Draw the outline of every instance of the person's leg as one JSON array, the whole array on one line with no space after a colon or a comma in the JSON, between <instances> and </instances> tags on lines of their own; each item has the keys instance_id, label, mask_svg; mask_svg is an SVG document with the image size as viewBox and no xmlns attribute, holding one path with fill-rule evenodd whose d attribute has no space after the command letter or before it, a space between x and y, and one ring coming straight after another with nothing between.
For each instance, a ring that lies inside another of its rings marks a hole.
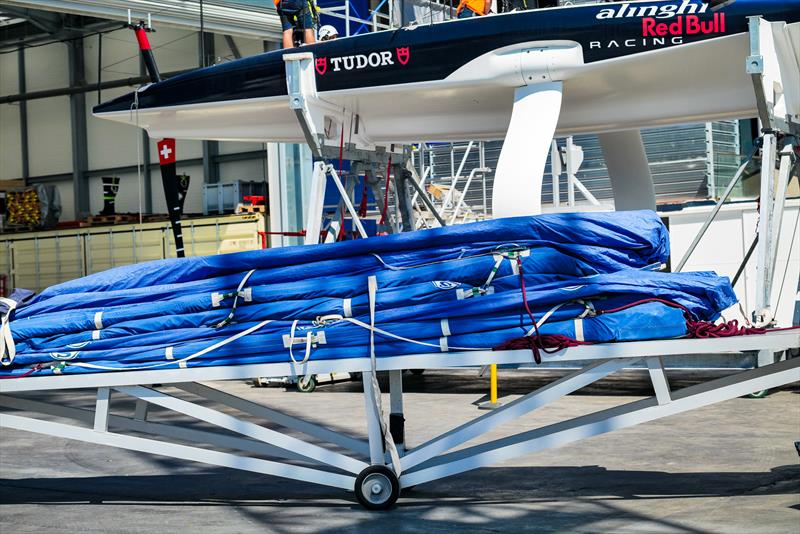
<instances>
[{"instance_id":1,"label":"person's leg","mask_svg":"<svg viewBox=\"0 0 800 534\"><path fill-rule=\"evenodd\" d=\"M279 10L278 12L281 25L282 29L282 42L283 48L291 48L294 46L293 37L294 26L289 16L286 15L283 11Z\"/></svg>"},{"instance_id":2,"label":"person's leg","mask_svg":"<svg viewBox=\"0 0 800 534\"><path fill-rule=\"evenodd\" d=\"M471 18L475 16L475 13L471 10L467 8L464 8L458 15L457 19L462 19Z\"/></svg>"},{"instance_id":3,"label":"person's leg","mask_svg":"<svg viewBox=\"0 0 800 534\"><path fill-rule=\"evenodd\" d=\"M310 9L312 8L308 7L303 11L302 17L302 22L304 30L304 44L312 44L316 42L316 32L313 18Z\"/></svg>"},{"instance_id":4,"label":"person's leg","mask_svg":"<svg viewBox=\"0 0 800 534\"><path fill-rule=\"evenodd\" d=\"M294 48L293 35L293 28L291 28L283 31L282 38L282 42L283 48Z\"/></svg>"}]
</instances>

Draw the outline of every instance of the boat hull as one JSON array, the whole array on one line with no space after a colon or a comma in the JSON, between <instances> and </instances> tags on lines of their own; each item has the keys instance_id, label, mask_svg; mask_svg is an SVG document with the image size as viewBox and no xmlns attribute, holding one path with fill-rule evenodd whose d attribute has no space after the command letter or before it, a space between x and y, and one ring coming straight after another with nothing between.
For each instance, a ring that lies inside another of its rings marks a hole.
<instances>
[{"instance_id":1,"label":"boat hull","mask_svg":"<svg viewBox=\"0 0 800 534\"><path fill-rule=\"evenodd\" d=\"M481 55L458 59L436 71L427 65L407 35L424 29L400 30L372 35L361 47L361 37L342 39L338 49L326 48L327 43L305 48L315 55L317 95L327 107L358 115L362 136L377 144L434 140L495 139L504 137L510 120L516 87L537 83L517 76L525 70L509 60L531 50L571 50L564 61L557 59L547 65L543 78L564 82L562 109L557 128L557 135L612 131L684 123L756 116L756 103L751 80L745 70L745 59L750 54L746 17L753 2L734 2L739 11L701 14L715 32L702 36L658 37L655 45L652 37L619 38L634 32L647 33L647 17L633 17L602 33L551 30L548 36L575 38L520 41L495 48L481 48ZM95 108L96 116L144 127L152 137L223 140L305 142L294 112L289 108L282 51L247 59L240 65L227 64L199 71L141 89L133 112L131 94ZM797 4L797 14L784 17L790 24L775 23L800 48L800 1L780 4ZM223 86L220 74L227 72L227 79L250 75L255 81L239 84L240 90L214 94L208 87ZM594 20L610 7L593 6L544 10L579 13ZM664 4L698 6L687 2L635 2L632 7ZM439 26L456 29L466 21L451 21ZM516 14L495 16L515 20ZM774 2L768 1L760 5L772 8ZM376 77L383 68L390 74ZM422 67L408 67L418 60ZM401 46L391 47L386 38Z\"/></svg>"}]
</instances>

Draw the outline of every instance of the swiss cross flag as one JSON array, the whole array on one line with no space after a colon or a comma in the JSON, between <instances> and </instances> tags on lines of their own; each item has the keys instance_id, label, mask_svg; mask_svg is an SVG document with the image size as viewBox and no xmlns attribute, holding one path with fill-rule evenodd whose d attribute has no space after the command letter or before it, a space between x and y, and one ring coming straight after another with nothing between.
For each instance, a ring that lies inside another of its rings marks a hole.
<instances>
[{"instance_id":1,"label":"swiss cross flag","mask_svg":"<svg viewBox=\"0 0 800 534\"><path fill-rule=\"evenodd\" d=\"M172 164L176 162L175 145L175 140L170 138L165 138L157 143L159 158L160 165Z\"/></svg>"}]
</instances>

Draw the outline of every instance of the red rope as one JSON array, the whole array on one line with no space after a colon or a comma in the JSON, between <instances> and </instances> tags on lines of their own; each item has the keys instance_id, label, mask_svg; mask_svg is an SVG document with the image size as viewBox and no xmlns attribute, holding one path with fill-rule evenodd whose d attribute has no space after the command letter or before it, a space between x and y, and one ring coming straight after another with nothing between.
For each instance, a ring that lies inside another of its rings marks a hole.
<instances>
[{"instance_id":1,"label":"red rope","mask_svg":"<svg viewBox=\"0 0 800 534\"><path fill-rule=\"evenodd\" d=\"M0 376L0 379L12 379L23 378L31 375L42 368L42 364L36 364L35 366L28 371L20 375L12 376Z\"/></svg>"},{"instance_id":2,"label":"red rope","mask_svg":"<svg viewBox=\"0 0 800 534\"><path fill-rule=\"evenodd\" d=\"M614 313L632 308L641 305L653 302L657 302L673 308L681 309L685 313L687 317L691 317L691 312L685 307L675 302L655 297L637 301L615 308L607 310L602 310L597 312L598 315L609 313Z\"/></svg>"},{"instance_id":3,"label":"red rope","mask_svg":"<svg viewBox=\"0 0 800 534\"><path fill-rule=\"evenodd\" d=\"M591 344L589 343L580 341L561 335L542 335L539 331L537 321L528 303L526 285L524 278L524 271L521 256L516 258L519 274L522 297L524 308L532 323L535 334L534 336L525 336L521 338L513 339L492 350L511 350L528 348L532 351L534 360L537 364L541 364L541 352L548 354L553 354L565 348Z\"/></svg>"},{"instance_id":4,"label":"red rope","mask_svg":"<svg viewBox=\"0 0 800 534\"><path fill-rule=\"evenodd\" d=\"M693 321L691 312L684 306L675 302L655 297L640 300L612 309L598 311L597 315L615 313L648 303L655 302L682 310L685 316L687 329L686 339L698 339L719 338L752 335L762 335L771 331L794 330L800 327L795 327L769 330L761 328L739 326L737 319L718 324L706 321ZM517 261L524 307L533 324L535 335L512 339L492 349L496 350L519 350L530 349L533 353L534 359L537 364L541 364L541 352L551 354L567 348L594 344L591 342L579 341L564 335L541 334L534 316L528 303L527 294L521 258L517 258Z\"/></svg>"},{"instance_id":5,"label":"red rope","mask_svg":"<svg viewBox=\"0 0 800 534\"><path fill-rule=\"evenodd\" d=\"M703 321L695 321L687 320L688 337L692 339L697 339L718 338L751 335L762 335L767 333L767 329L741 326L740 328L737 320L732 320L726 323L717 324Z\"/></svg>"}]
</instances>

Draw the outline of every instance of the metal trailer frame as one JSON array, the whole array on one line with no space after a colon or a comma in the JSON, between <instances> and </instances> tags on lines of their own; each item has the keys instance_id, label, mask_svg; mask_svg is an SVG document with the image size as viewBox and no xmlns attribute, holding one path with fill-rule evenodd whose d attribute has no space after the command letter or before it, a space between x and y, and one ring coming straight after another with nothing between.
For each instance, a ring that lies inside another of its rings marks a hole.
<instances>
[{"instance_id":1,"label":"metal trailer frame","mask_svg":"<svg viewBox=\"0 0 800 534\"><path fill-rule=\"evenodd\" d=\"M360 503L370 509L389 508L398 498L401 489L597 435L753 393L800 381L800 358L780 360L780 355L800 346L800 330L784 330L760 335L714 339L678 339L602 344L570 348L543 356L547 363L582 365L580 369L505 405L410 449L406 447L403 429L403 369L452 368L498 364L520 367L532 365L530 351L485 351L421 354L374 359L363 358L249 365L30 377L0 382L0 428L10 428L300 480L354 491ZM367 440L358 439L199 383L203 381L246 379L261 376L298 376L338 372L362 372ZM642 360L646 365L655 392L652 397L450 452L493 429ZM772 90L780 75L774 50L770 50L770 24L755 16L751 20L751 55L748 62L765 130L762 160L780 162L780 175L787 183L790 167L796 165L791 144L777 154L777 130L796 133L799 126L783 113ZM780 222L785 182L773 190L772 165L762 166L761 240L758 257L759 281L757 320L764 324L771 322L770 294ZM736 354L757 352L760 367L672 392L661 358L689 354ZM318 156L322 151L318 133L324 111L315 97L310 53L285 55L291 105L305 129L310 145ZM79 389L97 388L94 411L42 402L17 395L26 392ZM312 438L304 440L155 389L149 384L171 384L184 392L226 406ZM221 428L223 433L147 420L147 410L153 404ZM111 413L112 390L137 399L133 418ZM390 416L386 425L375 372L388 370L390 379ZM10 413L8 409L72 419L72 424ZM332 167L317 162L315 169L319 183L326 172L331 173L341 193L342 188ZM167 439L145 438L125 431ZM223 450L192 445L200 442Z\"/></svg>"},{"instance_id":2,"label":"metal trailer frame","mask_svg":"<svg viewBox=\"0 0 800 534\"><path fill-rule=\"evenodd\" d=\"M753 336L694 340L682 339L602 344L569 348L543 357L545 362L570 363L581 368L509 403L414 447L407 447L402 426L404 398L401 375L404 369L453 368L492 364L524 367L532 364L531 351L484 351L424 354L378 358L374 371L370 357L308 362L298 365L286 363L46 376L0 381L0 428L9 428L304 481L354 491L361 504L370 509L386 509L396 502L400 490L520 456L764 390L800 381L800 358L780 360L782 353L800 346L800 330L788 330ZM366 441L216 389L199 382L251 378L255 376L294 376L347 371L363 373L366 431ZM531 412L643 359L655 390L652 397L450 452L500 425ZM675 391L671 390L662 357L696 353L734 354L757 351L775 363ZM95 410L41 402L19 393L96 388ZM159 406L220 428L219 432L148 420L148 405ZM185 393L221 405L289 430L293 435L242 419L183 398ZM391 413L388 426L381 406L375 371L389 371ZM132 417L111 412L112 392L137 399ZM149 385L173 386L181 391L180 398ZM71 423L54 422L43 415L69 419ZM34 412L36 416L12 413L8 410ZM308 437L304 440L293 436L298 433Z\"/></svg>"}]
</instances>

